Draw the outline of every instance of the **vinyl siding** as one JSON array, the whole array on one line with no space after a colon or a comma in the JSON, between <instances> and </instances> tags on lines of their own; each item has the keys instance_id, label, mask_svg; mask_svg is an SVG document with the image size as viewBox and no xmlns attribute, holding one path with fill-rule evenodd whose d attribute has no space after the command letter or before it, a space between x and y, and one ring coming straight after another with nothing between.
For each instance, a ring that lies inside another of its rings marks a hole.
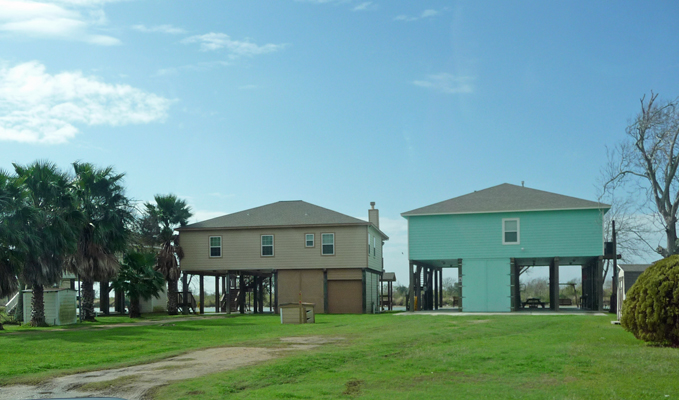
<instances>
[{"instance_id":1,"label":"vinyl siding","mask_svg":"<svg viewBox=\"0 0 679 400\"><path fill-rule=\"evenodd\" d=\"M62 325L73 324L77 322L76 305L76 291L68 289L69 290L52 290L44 292L44 300L45 322L49 325ZM23 291L24 311L24 321L29 321L31 318L32 309L31 302L33 293L29 290Z\"/></svg>"},{"instance_id":2,"label":"vinyl siding","mask_svg":"<svg viewBox=\"0 0 679 400\"><path fill-rule=\"evenodd\" d=\"M383 250L382 245L382 237L374 227L370 226L367 228L371 238L370 249L369 255L367 249L365 251L368 261L368 267L376 271L382 271L383 268L382 263ZM375 246L375 250L373 253L372 242L374 236L376 239ZM366 239L366 245L367 243L367 237Z\"/></svg>"},{"instance_id":3,"label":"vinyl siding","mask_svg":"<svg viewBox=\"0 0 679 400\"><path fill-rule=\"evenodd\" d=\"M186 256L181 261L182 269L193 272L216 270L299 269L362 268L367 267L366 251L367 235L365 226L353 226L347 227L335 226L333 227L253 229L235 230L185 231L180 233L181 245ZM321 255L321 233L335 233L335 255ZM274 235L274 257L261 257L261 235ZM217 258L209 258L209 236L222 236L222 256ZM305 247L305 236L308 232L314 234L314 247L310 248Z\"/></svg>"},{"instance_id":4,"label":"vinyl siding","mask_svg":"<svg viewBox=\"0 0 679 400\"><path fill-rule=\"evenodd\" d=\"M511 312L510 264L509 259L470 259L463 262L462 272L464 289L463 292L463 311L468 312Z\"/></svg>"},{"instance_id":5,"label":"vinyl siding","mask_svg":"<svg viewBox=\"0 0 679 400\"><path fill-rule=\"evenodd\" d=\"M603 227L601 210L568 210L562 211L518 212L502 213L419 216L408 217L409 229L409 259L414 260L468 259L509 258L559 257L578 256L597 256L603 254ZM508 218L520 218L520 244L502 245L502 220Z\"/></svg>"},{"instance_id":6,"label":"vinyl siding","mask_svg":"<svg viewBox=\"0 0 679 400\"><path fill-rule=\"evenodd\" d=\"M365 292L364 296L365 300L365 313L375 313L378 309L378 295L379 275L375 273L371 273L370 270L365 270Z\"/></svg>"}]
</instances>

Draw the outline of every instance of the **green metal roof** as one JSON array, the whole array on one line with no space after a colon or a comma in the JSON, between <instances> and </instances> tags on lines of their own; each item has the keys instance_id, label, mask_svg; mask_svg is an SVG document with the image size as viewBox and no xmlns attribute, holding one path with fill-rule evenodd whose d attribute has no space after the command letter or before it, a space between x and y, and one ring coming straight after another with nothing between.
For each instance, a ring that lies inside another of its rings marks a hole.
<instances>
[{"instance_id":1,"label":"green metal roof","mask_svg":"<svg viewBox=\"0 0 679 400\"><path fill-rule=\"evenodd\" d=\"M423 215L454 214L491 213L498 212L527 211L567 210L586 209L601 209L606 210L610 209L610 205L558 194L524 187L505 183L500 185L468 194L420 208L402 213L403 217Z\"/></svg>"},{"instance_id":2,"label":"green metal roof","mask_svg":"<svg viewBox=\"0 0 679 400\"><path fill-rule=\"evenodd\" d=\"M336 225L371 225L370 222L349 216L312 204L302 201L281 201L274 203L234 213L188 225L177 230L210 229L228 229L268 227L284 227L317 225L321 226ZM387 239L387 235L382 234Z\"/></svg>"}]
</instances>

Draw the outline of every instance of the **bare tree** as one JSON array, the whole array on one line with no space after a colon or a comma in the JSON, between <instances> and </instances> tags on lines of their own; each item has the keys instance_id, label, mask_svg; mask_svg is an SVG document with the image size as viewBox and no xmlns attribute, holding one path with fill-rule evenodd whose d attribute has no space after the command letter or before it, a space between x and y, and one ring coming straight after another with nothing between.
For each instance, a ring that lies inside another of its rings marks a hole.
<instances>
[{"instance_id":1,"label":"bare tree","mask_svg":"<svg viewBox=\"0 0 679 400\"><path fill-rule=\"evenodd\" d=\"M649 230L649 224L640 230L638 216L645 214L652 216L664 231L666 238L666 246L658 245L654 250L664 257L678 253L677 232L677 213L679 206L679 177L676 172L679 167L679 150L677 140L679 136L679 113L677 109L679 99L663 102L658 100L658 94L652 93L647 102L646 95L640 99L641 110L626 129L627 139L608 152L608 163L604 171L603 192L609 194L615 191L625 191L632 196L619 207L619 212L628 216L625 224L624 218L616 219L616 224L623 224L618 227L619 245L639 249L638 243L649 245L645 229ZM634 199L635 194L645 197L645 202ZM628 235L622 234L627 230Z\"/></svg>"}]
</instances>

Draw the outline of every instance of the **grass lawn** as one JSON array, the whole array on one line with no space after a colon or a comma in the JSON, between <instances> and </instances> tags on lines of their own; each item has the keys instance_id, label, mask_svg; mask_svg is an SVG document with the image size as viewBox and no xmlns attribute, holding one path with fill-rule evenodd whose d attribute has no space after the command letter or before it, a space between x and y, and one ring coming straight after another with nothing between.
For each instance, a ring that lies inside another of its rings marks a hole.
<instances>
[{"instance_id":1,"label":"grass lawn","mask_svg":"<svg viewBox=\"0 0 679 400\"><path fill-rule=\"evenodd\" d=\"M295 398L311 399L356 397L393 399L397 398L514 399L666 399L679 397L679 349L649 347L619 327L610 324L612 317L590 316L404 316L382 314L378 315L317 315L317 323L308 325L280 325L277 316L244 316L186 321L167 320L161 324L123 327L101 330L94 327L67 330L47 329L34 332L21 332L27 328L13 328L0 334L4 362L0 363L0 384L35 381L59 374L149 361L194 349L222 346L280 346L278 338L305 335L341 336L347 340L305 352L296 353L251 367L209 375L163 387L154 394L158 399ZM103 324L129 321L100 318Z\"/></svg>"}]
</instances>

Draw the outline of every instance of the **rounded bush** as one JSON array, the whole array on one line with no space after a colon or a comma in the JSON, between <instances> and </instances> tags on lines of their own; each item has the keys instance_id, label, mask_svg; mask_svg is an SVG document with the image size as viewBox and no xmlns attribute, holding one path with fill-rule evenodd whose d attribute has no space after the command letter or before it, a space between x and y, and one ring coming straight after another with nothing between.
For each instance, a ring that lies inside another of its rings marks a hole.
<instances>
[{"instance_id":1,"label":"rounded bush","mask_svg":"<svg viewBox=\"0 0 679 400\"><path fill-rule=\"evenodd\" d=\"M657 344L679 347L679 255L674 255L657 262L646 269L630 289L623 304L621 323L624 329L631 332L639 339Z\"/></svg>"}]
</instances>

